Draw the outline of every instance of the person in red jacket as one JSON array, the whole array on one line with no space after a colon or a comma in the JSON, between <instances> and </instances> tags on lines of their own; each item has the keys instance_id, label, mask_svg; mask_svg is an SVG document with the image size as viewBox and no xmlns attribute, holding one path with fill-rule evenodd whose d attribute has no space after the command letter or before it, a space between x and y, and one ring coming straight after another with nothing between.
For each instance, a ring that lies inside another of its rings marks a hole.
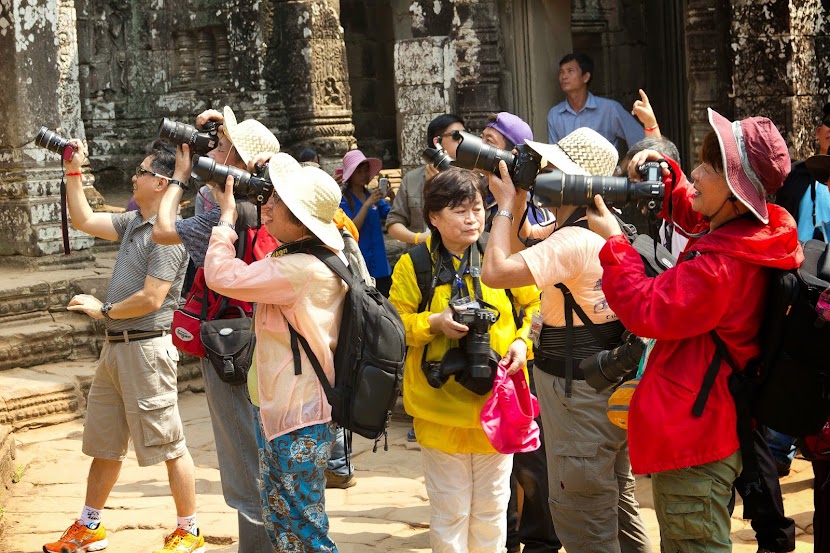
<instances>
[{"instance_id":1,"label":"person in red jacket","mask_svg":"<svg viewBox=\"0 0 830 553\"><path fill-rule=\"evenodd\" d=\"M732 485L742 468L735 404L727 383L732 368L722 359L703 410L697 416L692 412L709 366L717 353L712 331L718 335L737 366L743 367L760 352L759 330L763 315L768 268L793 269L803 261L794 220L782 207L766 203L765 197L779 189L791 166L787 146L774 124L768 118L754 117L733 123L709 108L709 121L713 129L703 140L700 163L692 172L693 183L688 182L676 163L649 149L635 155L629 167L630 178L637 178L636 168L647 160L665 161L664 177L668 196L661 215L666 219L670 204L673 222L692 238L678 264L655 278L646 278L641 258L629 244L600 196L595 197L596 208L589 210L589 227L608 240L599 255L603 268L602 287L610 306L630 332L657 339L630 405L629 438L631 464L635 473L651 473L654 500L664 551L731 551L729 505ZM678 177L672 189L669 167Z\"/></svg>"}]
</instances>

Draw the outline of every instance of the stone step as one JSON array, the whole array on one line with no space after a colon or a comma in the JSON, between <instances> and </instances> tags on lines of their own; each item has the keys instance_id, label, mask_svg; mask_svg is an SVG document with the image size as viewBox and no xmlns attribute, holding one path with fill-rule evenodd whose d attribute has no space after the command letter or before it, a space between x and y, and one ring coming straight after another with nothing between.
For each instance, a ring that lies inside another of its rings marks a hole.
<instances>
[{"instance_id":1,"label":"stone step","mask_svg":"<svg viewBox=\"0 0 830 553\"><path fill-rule=\"evenodd\" d=\"M52 425L81 417L85 411L86 399L98 362L96 358L89 357L85 359L49 363L27 368L17 368L0 372L0 425L8 425L14 430ZM200 367L191 357L180 363L178 372L179 390L203 391Z\"/></svg>"}]
</instances>

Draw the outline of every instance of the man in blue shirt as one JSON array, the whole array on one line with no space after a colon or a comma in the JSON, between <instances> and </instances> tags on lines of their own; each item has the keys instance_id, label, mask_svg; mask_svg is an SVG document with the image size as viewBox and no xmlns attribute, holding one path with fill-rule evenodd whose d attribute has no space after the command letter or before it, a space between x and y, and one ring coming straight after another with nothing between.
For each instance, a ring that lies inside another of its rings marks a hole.
<instances>
[{"instance_id":1,"label":"man in blue shirt","mask_svg":"<svg viewBox=\"0 0 830 553\"><path fill-rule=\"evenodd\" d=\"M547 117L549 143L556 143L576 129L582 127L590 127L620 149L620 140L625 140L629 148L645 137L644 130L631 114L616 101L595 96L589 92L588 86L592 78L593 62L587 55L580 53L570 53L563 57L559 64L559 84L566 96L565 100L551 108Z\"/></svg>"}]
</instances>

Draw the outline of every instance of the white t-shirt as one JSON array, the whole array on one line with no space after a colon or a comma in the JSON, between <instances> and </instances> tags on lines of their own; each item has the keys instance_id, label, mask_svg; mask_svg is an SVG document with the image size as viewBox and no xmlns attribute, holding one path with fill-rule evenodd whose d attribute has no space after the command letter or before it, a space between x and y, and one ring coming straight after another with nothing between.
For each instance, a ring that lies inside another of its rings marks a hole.
<instances>
[{"instance_id":1,"label":"white t-shirt","mask_svg":"<svg viewBox=\"0 0 830 553\"><path fill-rule=\"evenodd\" d=\"M564 300L562 292L554 286L560 282L568 287L577 302L593 323L602 324L614 321L618 318L609 307L602 290L602 268L599 261L599 252L605 243L604 239L595 233L582 227L568 226L556 231L540 243L520 252L534 278L537 286L542 290L541 303L541 311L544 323L550 326L565 327ZM583 324L579 317L574 316L574 325L579 327Z\"/></svg>"}]
</instances>

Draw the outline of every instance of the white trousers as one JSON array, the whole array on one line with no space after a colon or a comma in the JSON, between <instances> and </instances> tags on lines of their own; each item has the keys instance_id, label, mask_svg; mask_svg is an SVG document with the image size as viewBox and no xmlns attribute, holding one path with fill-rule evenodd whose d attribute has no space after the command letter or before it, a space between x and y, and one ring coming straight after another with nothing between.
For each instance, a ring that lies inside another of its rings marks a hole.
<instances>
[{"instance_id":1,"label":"white trousers","mask_svg":"<svg viewBox=\"0 0 830 553\"><path fill-rule=\"evenodd\" d=\"M505 547L506 535L506 511L510 496L510 477L513 461L513 455L493 454L450 454L421 446L426 489L430 503L430 536L432 551L436 553L501 553Z\"/></svg>"}]
</instances>

